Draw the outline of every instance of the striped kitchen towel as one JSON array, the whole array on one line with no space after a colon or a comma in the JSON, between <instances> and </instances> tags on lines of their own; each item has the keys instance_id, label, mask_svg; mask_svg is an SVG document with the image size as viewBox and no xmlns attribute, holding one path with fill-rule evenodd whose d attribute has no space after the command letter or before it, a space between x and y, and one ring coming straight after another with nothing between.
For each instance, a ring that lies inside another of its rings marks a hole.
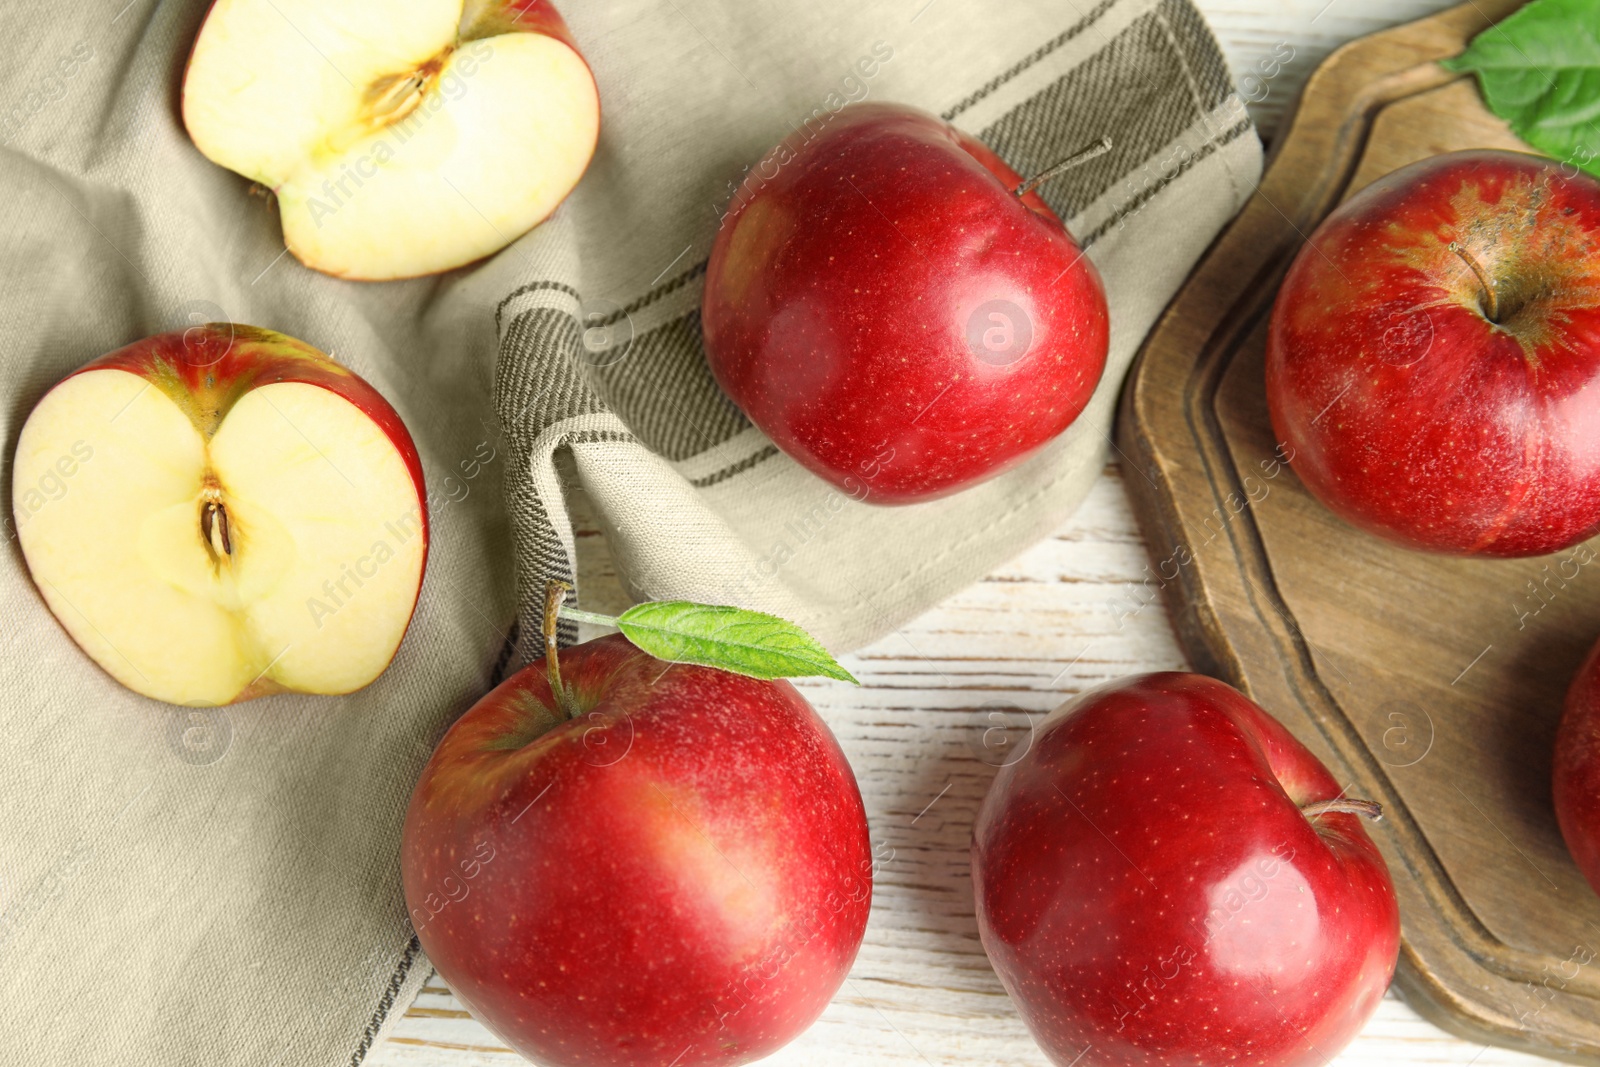
<instances>
[{"instance_id":1,"label":"striped kitchen towel","mask_svg":"<svg viewBox=\"0 0 1600 1067\"><path fill-rule=\"evenodd\" d=\"M0 377L10 401L0 412L9 451L30 408L56 380L95 357L146 335L216 318L273 327L327 351L381 389L412 431L428 483L431 539L427 573L413 624L392 665L372 686L340 698L279 694L218 710L164 706L123 689L74 646L41 601L14 545L0 561L0 929L0 1062L27 1067L359 1067L429 973L405 914L398 869L399 830L411 788L440 733L510 665L518 610L526 657L543 579L576 573L575 511L600 521L628 594L750 604L798 620L838 651L867 641L1052 530L1101 470L1117 387L1143 335L1260 174L1260 146L1213 41L1188 0L556 0L596 72L604 109L598 154L578 189L548 222L487 261L439 277L361 285L307 271L286 252L272 200L197 153L176 108L187 53L211 0L11 0L0 7L0 37L13 52L0 71ZM857 504L780 455L717 390L703 362L697 316L706 253L746 168L797 127L821 128L849 101L902 101L940 114L989 143L1022 174L1107 137L1112 149L1045 187L1044 197L1085 245L1105 280L1112 314L1110 364L1091 406L1063 437L1003 477L943 501L889 510ZM290 20L316 0L275 0Z\"/></svg>"},{"instance_id":2,"label":"striped kitchen towel","mask_svg":"<svg viewBox=\"0 0 1600 1067\"><path fill-rule=\"evenodd\" d=\"M740 604L797 620L837 651L862 645L1046 535L1072 511L1104 464L1117 391L1139 343L1203 250L1253 189L1261 168L1260 144L1211 34L1188 0L1016 0L995 4L935 0L901 4L637 3L608 18L609 31L587 35L606 108L601 149L587 177L561 214L520 246L522 280L499 301L496 404L509 441L508 498L516 547L522 659L538 655L537 624L546 579L578 577L573 494L598 521L628 597ZM904 102L935 112L989 144L1020 174L1032 174L1104 137L1112 150L1044 186L1044 198L1084 245L1105 280L1113 327L1106 374L1086 413L1054 443L1002 477L945 500L894 509L863 504L786 458L716 387L701 348L699 313L706 259L721 216L768 148L795 130L819 131L844 105L866 99Z\"/></svg>"}]
</instances>

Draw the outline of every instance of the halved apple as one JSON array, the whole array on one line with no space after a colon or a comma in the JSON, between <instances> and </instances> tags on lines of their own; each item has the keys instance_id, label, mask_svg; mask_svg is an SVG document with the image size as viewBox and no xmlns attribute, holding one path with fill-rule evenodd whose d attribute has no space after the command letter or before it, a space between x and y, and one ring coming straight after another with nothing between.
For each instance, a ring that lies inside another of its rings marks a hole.
<instances>
[{"instance_id":1,"label":"halved apple","mask_svg":"<svg viewBox=\"0 0 1600 1067\"><path fill-rule=\"evenodd\" d=\"M415 446L397 414L374 388L312 347L278 333L249 326L215 323L144 339L102 357L57 384L38 402L21 431L13 469L13 508L19 540L32 577L52 612L84 651L125 686L150 697L188 706L225 704L281 690L337 695L362 687L382 673L400 644L419 596L428 543L425 484Z\"/></svg>"},{"instance_id":2,"label":"halved apple","mask_svg":"<svg viewBox=\"0 0 1600 1067\"><path fill-rule=\"evenodd\" d=\"M216 0L196 39L181 96L184 122L197 148L210 159L276 191L287 248L305 265L338 276L373 281L448 270L497 251L545 219L576 185L594 152L600 123L596 81L557 11L544 0Z\"/></svg>"}]
</instances>

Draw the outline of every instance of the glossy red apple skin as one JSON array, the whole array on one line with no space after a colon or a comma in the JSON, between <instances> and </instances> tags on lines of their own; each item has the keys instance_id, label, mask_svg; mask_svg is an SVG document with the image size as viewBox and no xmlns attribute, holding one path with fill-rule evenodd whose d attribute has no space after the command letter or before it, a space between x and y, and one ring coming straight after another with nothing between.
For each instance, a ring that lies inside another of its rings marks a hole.
<instances>
[{"instance_id":1,"label":"glossy red apple skin","mask_svg":"<svg viewBox=\"0 0 1600 1067\"><path fill-rule=\"evenodd\" d=\"M413 924L430 961L477 1018L522 1055L551 1067L662 1067L744 1063L773 1052L813 1023L843 981L860 946L870 905L872 861L864 810L851 769L824 723L787 681L760 681L703 667L663 664L614 634L561 652L562 677L577 694L584 714L556 724L542 659L510 678L467 712L445 735L414 791L403 834L402 872Z\"/></svg>"},{"instance_id":2,"label":"glossy red apple skin","mask_svg":"<svg viewBox=\"0 0 1600 1067\"><path fill-rule=\"evenodd\" d=\"M1067 428L1084 409L1104 370L1108 341L1108 309L1098 272L1039 196L1012 193L1023 180L982 144L931 115L899 104L872 103L847 106L807 142L808 129L776 148L742 187L717 236L707 268L702 314L705 345L712 371L726 393L785 453L850 495L877 504L904 504L951 494L1011 467ZM1010 309L983 309L988 301L1005 301Z\"/></svg>"},{"instance_id":3,"label":"glossy red apple skin","mask_svg":"<svg viewBox=\"0 0 1600 1067\"><path fill-rule=\"evenodd\" d=\"M1552 800L1563 837L1576 864L1595 891L1600 894L1600 644L1596 644L1570 685L1555 742L1552 779Z\"/></svg>"},{"instance_id":4,"label":"glossy red apple skin","mask_svg":"<svg viewBox=\"0 0 1600 1067\"><path fill-rule=\"evenodd\" d=\"M1081 695L1041 728L1023 757L1000 771L977 817L972 860L980 934L991 961L1036 1039L1055 1064L1068 1065L1089 1046L1096 1065L1248 1064L1266 1067L1324 1064L1354 1036L1381 999L1395 968L1399 934L1397 903L1386 865L1355 814L1304 816L1298 806L1339 796L1340 784L1281 725L1230 686L1196 674L1164 673L1132 677Z\"/></svg>"},{"instance_id":5,"label":"glossy red apple skin","mask_svg":"<svg viewBox=\"0 0 1600 1067\"><path fill-rule=\"evenodd\" d=\"M1555 552L1600 532L1600 181L1547 159L1499 150L1440 155L1397 171L1350 198L1315 231L1286 277L1273 312L1266 361L1266 387L1273 427L1297 474L1315 496L1353 525L1416 548L1455 554L1515 557ZM1450 242L1474 256L1495 285L1500 305L1498 326L1484 314L1480 282Z\"/></svg>"}]
</instances>

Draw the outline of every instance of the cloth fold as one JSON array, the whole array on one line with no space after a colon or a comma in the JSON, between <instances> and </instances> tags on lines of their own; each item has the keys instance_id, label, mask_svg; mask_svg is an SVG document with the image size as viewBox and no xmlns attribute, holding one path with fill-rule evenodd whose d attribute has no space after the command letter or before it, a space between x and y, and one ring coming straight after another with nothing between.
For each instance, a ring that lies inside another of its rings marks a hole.
<instances>
[{"instance_id":1,"label":"cloth fold","mask_svg":"<svg viewBox=\"0 0 1600 1067\"><path fill-rule=\"evenodd\" d=\"M604 107L600 150L579 189L547 223L488 261L440 277L385 284L348 283L306 270L285 253L273 201L196 152L178 121L179 86L207 0L108 0L67 6L24 0L0 8L11 60L0 73L0 332L6 340L5 469L28 411L55 381L98 355L153 333L218 318L272 327L328 351L387 395L416 438L429 488L432 544L419 610L392 666L373 686L342 699L279 695L223 709L166 707L123 690L76 649L31 586L12 528L0 568L0 819L0 1023L7 1064L150 1067L358 1065L427 975L401 900L397 840L410 788L440 733L511 664L513 619L532 620L544 578L574 574L568 493L582 489L636 595L744 603L796 619L838 651L864 642L1046 534L1073 508L1101 467L1118 384L1147 328L1259 176L1260 149L1214 43L1188 0L922 0L794 5L760 0L617 0L562 9L597 74ZM749 167L784 135L857 99L900 100L940 113L992 145L1016 170L1028 174L1105 135L1113 149L1044 189L1105 277L1112 314L1111 363L1090 409L1059 441L1005 477L946 501L889 511L843 499L773 449L716 390L703 363L696 315L706 255L721 215Z\"/></svg>"},{"instance_id":2,"label":"cloth fold","mask_svg":"<svg viewBox=\"0 0 1600 1067\"><path fill-rule=\"evenodd\" d=\"M496 401L514 456L506 471L518 562L521 660L535 657L544 582L578 578L568 492L585 492L630 597L740 604L794 619L838 652L869 642L1048 533L1075 507L1104 463L1118 388L1140 341L1202 251L1253 189L1261 168L1259 142L1212 37L1188 0L1103 0L1099 4L1006 4L983 9L939 1L901 13L826 6L768 21L742 18L709 4L681 11L642 9L632 33L649 34L653 62L625 64L602 83L625 102L610 112L596 166L547 240L527 243L532 278L511 291L497 308L500 348ZM848 103L870 98L911 103L937 113L991 145L1018 173L1033 174L1105 137L1111 150L1043 186L1043 196L1084 245L1105 279L1113 332L1106 374L1088 410L1065 434L1019 468L953 498L898 509L869 506L809 474L777 450L715 387L701 345L698 313L709 246L730 200L761 180L749 168L787 134L816 135ZM567 451L577 481L564 489L556 467Z\"/></svg>"}]
</instances>

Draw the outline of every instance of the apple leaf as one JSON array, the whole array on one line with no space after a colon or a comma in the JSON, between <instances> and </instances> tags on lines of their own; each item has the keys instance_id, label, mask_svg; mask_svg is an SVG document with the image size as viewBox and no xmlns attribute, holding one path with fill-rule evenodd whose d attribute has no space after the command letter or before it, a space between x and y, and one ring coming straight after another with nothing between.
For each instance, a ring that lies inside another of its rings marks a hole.
<instances>
[{"instance_id":1,"label":"apple leaf","mask_svg":"<svg viewBox=\"0 0 1600 1067\"><path fill-rule=\"evenodd\" d=\"M1508 122L1521 138L1566 164L1600 177L1600 46L1600 4L1594 0L1536 0L1477 36L1464 53L1442 63L1448 70L1475 73L1490 109Z\"/></svg>"},{"instance_id":2,"label":"apple leaf","mask_svg":"<svg viewBox=\"0 0 1600 1067\"><path fill-rule=\"evenodd\" d=\"M617 618L616 626L633 644L653 656L669 662L699 664L762 679L792 677L823 676L856 683L856 679L833 659L820 643L795 624L764 613L729 606L710 606L681 601L660 601L637 604Z\"/></svg>"}]
</instances>

